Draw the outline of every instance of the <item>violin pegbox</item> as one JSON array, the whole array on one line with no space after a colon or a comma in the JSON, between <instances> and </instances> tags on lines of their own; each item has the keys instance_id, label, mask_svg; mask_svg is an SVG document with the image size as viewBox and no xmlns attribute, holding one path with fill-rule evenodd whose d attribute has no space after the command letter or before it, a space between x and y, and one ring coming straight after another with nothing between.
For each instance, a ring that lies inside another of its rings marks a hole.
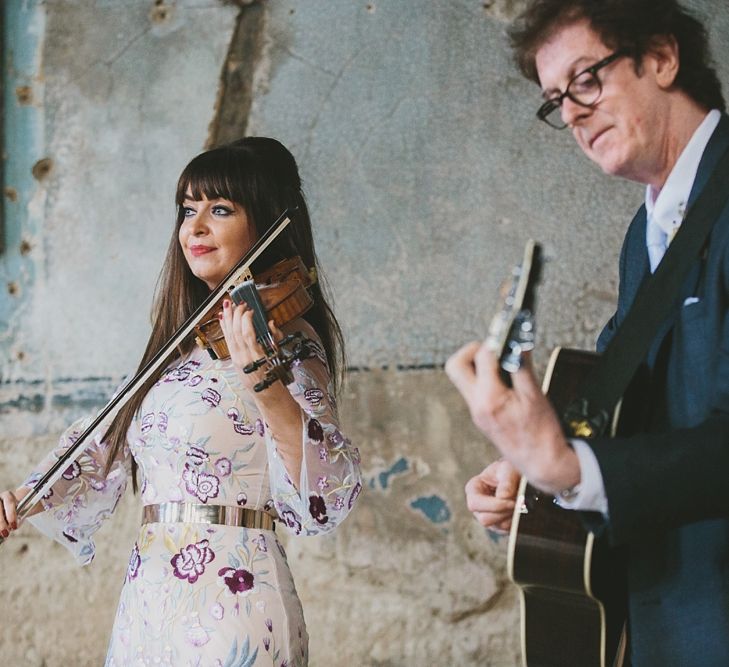
<instances>
[{"instance_id":1,"label":"violin pegbox","mask_svg":"<svg viewBox=\"0 0 729 667\"><path fill-rule=\"evenodd\" d=\"M255 392L260 392L280 380L287 385L294 381L290 369L293 362L304 358L307 352L302 332L295 332L287 335L279 341L275 341L268 326L267 317L267 312L254 281L250 280L243 282L230 291L231 298L236 305L244 303L253 311L253 324L257 339L263 348L265 353L264 357L254 361L243 368L244 373L251 373L268 364L264 379L254 386Z\"/></svg>"}]
</instances>

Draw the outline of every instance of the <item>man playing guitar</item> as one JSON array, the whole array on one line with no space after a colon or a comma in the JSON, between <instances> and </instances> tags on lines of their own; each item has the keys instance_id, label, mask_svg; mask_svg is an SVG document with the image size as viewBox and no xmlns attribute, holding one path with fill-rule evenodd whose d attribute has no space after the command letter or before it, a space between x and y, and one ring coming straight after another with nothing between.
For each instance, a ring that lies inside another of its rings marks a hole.
<instances>
[{"instance_id":1,"label":"man playing guitar","mask_svg":"<svg viewBox=\"0 0 729 667\"><path fill-rule=\"evenodd\" d=\"M556 497L563 508L591 512L590 528L628 552L629 652L633 667L711 667L729 664L729 396L729 206L724 205L703 252L686 279L669 321L656 333L645 360L649 378L641 429L619 438L567 439L557 414L541 391L528 362L511 376L510 387L501 380L497 358L486 345L473 341L450 358L445 370L467 402L474 422L504 455L466 484L467 505L483 526L506 531L511 526L519 477L523 475L531 485ZM687 211L729 146L729 122L717 75L710 65L705 28L675 0L533 0L510 35L522 72L540 86L544 100L537 116L556 129L569 128L581 150L607 174L646 184L646 199L627 231L620 260L620 290L616 312L598 338L598 351L605 349L621 325L642 282L654 272Z\"/></svg>"}]
</instances>

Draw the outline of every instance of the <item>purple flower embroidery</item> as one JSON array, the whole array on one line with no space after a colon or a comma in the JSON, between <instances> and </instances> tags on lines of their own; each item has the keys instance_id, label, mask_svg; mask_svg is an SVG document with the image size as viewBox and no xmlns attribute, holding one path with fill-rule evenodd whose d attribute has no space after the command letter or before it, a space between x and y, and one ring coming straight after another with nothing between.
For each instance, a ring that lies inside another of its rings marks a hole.
<instances>
[{"instance_id":1,"label":"purple flower embroidery","mask_svg":"<svg viewBox=\"0 0 729 667\"><path fill-rule=\"evenodd\" d=\"M309 498L309 511L311 515L319 524L323 525L328 522L327 510L325 502L322 496L311 495Z\"/></svg>"},{"instance_id":2,"label":"purple flower embroidery","mask_svg":"<svg viewBox=\"0 0 729 667\"><path fill-rule=\"evenodd\" d=\"M209 455L202 449L194 446L190 446L187 451L186 455L190 462L196 465L201 465L209 460Z\"/></svg>"},{"instance_id":3,"label":"purple flower embroidery","mask_svg":"<svg viewBox=\"0 0 729 667\"><path fill-rule=\"evenodd\" d=\"M64 472L62 475L63 478L67 480L73 480L81 475L81 467L75 460Z\"/></svg>"},{"instance_id":4,"label":"purple flower embroidery","mask_svg":"<svg viewBox=\"0 0 729 667\"><path fill-rule=\"evenodd\" d=\"M235 432L242 435L250 435L254 433L254 426L249 423L235 421L233 425Z\"/></svg>"},{"instance_id":5,"label":"purple flower embroidery","mask_svg":"<svg viewBox=\"0 0 729 667\"><path fill-rule=\"evenodd\" d=\"M193 370L197 368L200 364L196 361L188 361L180 366L172 369L170 371L164 379L165 382L176 381L174 380L181 381L187 380Z\"/></svg>"},{"instance_id":6,"label":"purple flower embroidery","mask_svg":"<svg viewBox=\"0 0 729 667\"><path fill-rule=\"evenodd\" d=\"M186 640L192 645L198 647L205 645L210 639L209 633L198 623L188 628L185 634L186 636Z\"/></svg>"},{"instance_id":7,"label":"purple flower embroidery","mask_svg":"<svg viewBox=\"0 0 729 667\"><path fill-rule=\"evenodd\" d=\"M269 632L273 632L272 631L273 626L272 619L268 618L265 620L265 624Z\"/></svg>"},{"instance_id":8,"label":"purple flower embroidery","mask_svg":"<svg viewBox=\"0 0 729 667\"><path fill-rule=\"evenodd\" d=\"M263 437L265 432L264 424L262 420L259 418L260 419L256 419L255 426L255 428L259 436Z\"/></svg>"},{"instance_id":9,"label":"purple flower embroidery","mask_svg":"<svg viewBox=\"0 0 729 667\"><path fill-rule=\"evenodd\" d=\"M165 412L160 412L158 422L158 429L162 434L166 433L168 425L168 416Z\"/></svg>"},{"instance_id":10,"label":"purple flower embroidery","mask_svg":"<svg viewBox=\"0 0 729 667\"><path fill-rule=\"evenodd\" d=\"M192 387L196 386L201 383L203 379L201 375L196 375L191 378L190 379L187 384Z\"/></svg>"},{"instance_id":11,"label":"purple flower embroidery","mask_svg":"<svg viewBox=\"0 0 729 667\"><path fill-rule=\"evenodd\" d=\"M229 408L226 414L228 418L234 421L240 421L240 413L238 409L234 408Z\"/></svg>"},{"instance_id":12,"label":"purple flower embroidery","mask_svg":"<svg viewBox=\"0 0 729 667\"><path fill-rule=\"evenodd\" d=\"M335 429L333 433L327 435L327 441L335 448L341 447L347 443L348 443L347 439L343 435L338 429Z\"/></svg>"},{"instance_id":13,"label":"purple flower embroidery","mask_svg":"<svg viewBox=\"0 0 729 667\"><path fill-rule=\"evenodd\" d=\"M226 567L218 570L218 575L222 577L224 583L228 588L231 593L236 594L240 593L244 594L253 588L254 581L254 577L253 573L245 569L235 569L231 567Z\"/></svg>"},{"instance_id":14,"label":"purple flower embroidery","mask_svg":"<svg viewBox=\"0 0 729 667\"><path fill-rule=\"evenodd\" d=\"M301 530L301 523L298 521L294 512L290 510L286 510L281 514L281 518L288 527L293 530L296 535L300 534Z\"/></svg>"},{"instance_id":15,"label":"purple flower embroidery","mask_svg":"<svg viewBox=\"0 0 729 667\"><path fill-rule=\"evenodd\" d=\"M353 489L349 499L348 508L351 509L354 503L361 491L362 487L361 483L358 481Z\"/></svg>"},{"instance_id":16,"label":"purple flower embroidery","mask_svg":"<svg viewBox=\"0 0 729 667\"><path fill-rule=\"evenodd\" d=\"M185 481L186 489L189 493L195 495L197 487L197 471L193 468L186 464L182 476L183 480Z\"/></svg>"},{"instance_id":17,"label":"purple flower embroidery","mask_svg":"<svg viewBox=\"0 0 729 667\"><path fill-rule=\"evenodd\" d=\"M237 496L236 501L239 506L243 506L246 505L247 501L247 496L244 492L240 492Z\"/></svg>"},{"instance_id":18,"label":"purple flower embroidery","mask_svg":"<svg viewBox=\"0 0 729 667\"><path fill-rule=\"evenodd\" d=\"M90 478L89 483L90 486L97 491L103 492L107 486L106 480L102 479L98 479Z\"/></svg>"},{"instance_id":19,"label":"purple flower embroidery","mask_svg":"<svg viewBox=\"0 0 729 667\"><path fill-rule=\"evenodd\" d=\"M264 637L263 640L263 644L266 651L269 651L270 649L270 638L266 637Z\"/></svg>"},{"instance_id":20,"label":"purple flower embroidery","mask_svg":"<svg viewBox=\"0 0 729 667\"><path fill-rule=\"evenodd\" d=\"M206 388L202 393L201 397L203 401L207 403L212 407L217 407L220 402L221 398L220 393L215 390L211 388Z\"/></svg>"},{"instance_id":21,"label":"purple flower embroidery","mask_svg":"<svg viewBox=\"0 0 729 667\"><path fill-rule=\"evenodd\" d=\"M323 391L317 388L313 388L311 389L306 389L304 393L305 399L313 406L319 406L324 396Z\"/></svg>"},{"instance_id":22,"label":"purple flower embroidery","mask_svg":"<svg viewBox=\"0 0 729 667\"><path fill-rule=\"evenodd\" d=\"M178 578L183 580L187 579L190 584L195 583L205 570L205 566L215 558L214 552L210 549L208 540L205 539L200 542L183 547L170 561L173 568L173 574Z\"/></svg>"},{"instance_id":23,"label":"purple flower embroidery","mask_svg":"<svg viewBox=\"0 0 729 667\"><path fill-rule=\"evenodd\" d=\"M216 461L215 466L217 471L219 475L223 477L228 476L231 472L232 467L230 459L223 457Z\"/></svg>"},{"instance_id":24,"label":"purple flower embroidery","mask_svg":"<svg viewBox=\"0 0 729 667\"><path fill-rule=\"evenodd\" d=\"M265 537L263 534L259 534L258 536L252 539L252 542L257 545L259 550L264 553L267 552L267 546Z\"/></svg>"},{"instance_id":25,"label":"purple flower embroidery","mask_svg":"<svg viewBox=\"0 0 729 667\"><path fill-rule=\"evenodd\" d=\"M221 620L224 616L224 607L219 603L217 602L211 606L210 610L210 614L213 618L217 620Z\"/></svg>"},{"instance_id":26,"label":"purple flower embroidery","mask_svg":"<svg viewBox=\"0 0 729 667\"><path fill-rule=\"evenodd\" d=\"M336 510L340 510L343 508L344 504L344 499L340 496L336 496L335 498L334 509Z\"/></svg>"},{"instance_id":27,"label":"purple flower embroidery","mask_svg":"<svg viewBox=\"0 0 729 667\"><path fill-rule=\"evenodd\" d=\"M328 453L326 447L320 447L319 450L319 459L322 461L327 461L328 459Z\"/></svg>"},{"instance_id":28,"label":"purple flower embroidery","mask_svg":"<svg viewBox=\"0 0 729 667\"><path fill-rule=\"evenodd\" d=\"M189 493L193 494L205 504L211 498L217 497L219 492L219 480L215 475L204 473L200 473L187 465L183 473L183 478L186 484L186 488Z\"/></svg>"},{"instance_id":29,"label":"purple flower embroidery","mask_svg":"<svg viewBox=\"0 0 729 667\"><path fill-rule=\"evenodd\" d=\"M318 421L314 419L309 419L307 430L309 439L318 442L322 442L324 439L324 434L321 425Z\"/></svg>"},{"instance_id":30,"label":"purple flower embroidery","mask_svg":"<svg viewBox=\"0 0 729 667\"><path fill-rule=\"evenodd\" d=\"M127 577L127 581L129 582L136 578L138 574L140 565L141 565L141 560L137 543L135 543L133 550L131 554L130 559L128 566Z\"/></svg>"},{"instance_id":31,"label":"purple flower embroidery","mask_svg":"<svg viewBox=\"0 0 729 667\"><path fill-rule=\"evenodd\" d=\"M325 489L329 487L328 481L326 476L319 476L317 481L317 485L319 489L322 493Z\"/></svg>"},{"instance_id":32,"label":"purple flower embroidery","mask_svg":"<svg viewBox=\"0 0 729 667\"><path fill-rule=\"evenodd\" d=\"M155 418L154 413L148 413L142 417L140 430L144 434L151 430L153 426Z\"/></svg>"}]
</instances>

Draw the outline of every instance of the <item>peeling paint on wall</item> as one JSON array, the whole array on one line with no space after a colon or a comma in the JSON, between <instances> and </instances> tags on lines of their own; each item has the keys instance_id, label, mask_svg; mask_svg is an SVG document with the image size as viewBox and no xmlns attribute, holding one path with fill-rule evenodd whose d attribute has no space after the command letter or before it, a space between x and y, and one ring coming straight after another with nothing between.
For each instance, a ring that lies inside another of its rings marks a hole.
<instances>
[{"instance_id":1,"label":"peeling paint on wall","mask_svg":"<svg viewBox=\"0 0 729 667\"><path fill-rule=\"evenodd\" d=\"M446 502L439 496L434 494L420 497L410 503L410 507L423 513L426 518L432 522L438 524L448 522L451 517L451 512Z\"/></svg>"},{"instance_id":2,"label":"peeling paint on wall","mask_svg":"<svg viewBox=\"0 0 729 667\"><path fill-rule=\"evenodd\" d=\"M13 374L14 365L25 358L22 352L6 353L16 342L19 319L27 304L36 276L36 267L27 238L35 235L42 225L42 208L37 206L39 185L33 174L33 170L41 156L43 138L43 97L42 42L45 26L45 13L42 3L37 0L28 0L24 2L11 2L4 5L4 100L4 195L2 203L4 208L3 251L0 261L0 271L7 289L0 291L0 347L6 351L0 371L0 381Z\"/></svg>"},{"instance_id":3,"label":"peeling paint on wall","mask_svg":"<svg viewBox=\"0 0 729 667\"><path fill-rule=\"evenodd\" d=\"M380 473L377 478L381 489L385 490L388 486L391 477L406 472L409 467L407 458L402 457L387 470ZM374 479L373 477L371 485L374 489Z\"/></svg>"},{"instance_id":4,"label":"peeling paint on wall","mask_svg":"<svg viewBox=\"0 0 729 667\"><path fill-rule=\"evenodd\" d=\"M211 147L232 141L246 135L249 114L253 98L255 71L262 53L265 30L265 7L263 2L251 2L243 4L236 20L236 26L220 76L220 84L214 117L210 123L209 134L206 146Z\"/></svg>"}]
</instances>

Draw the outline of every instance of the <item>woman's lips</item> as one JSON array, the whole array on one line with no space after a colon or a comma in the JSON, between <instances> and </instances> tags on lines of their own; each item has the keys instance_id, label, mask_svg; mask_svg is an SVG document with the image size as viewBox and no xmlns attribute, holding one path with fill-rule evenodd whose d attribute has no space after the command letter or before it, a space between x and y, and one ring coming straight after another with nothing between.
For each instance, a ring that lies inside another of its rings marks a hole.
<instances>
[{"instance_id":1,"label":"woman's lips","mask_svg":"<svg viewBox=\"0 0 729 667\"><path fill-rule=\"evenodd\" d=\"M190 246L190 253L195 257L203 255L213 251L215 248L207 246L201 245Z\"/></svg>"}]
</instances>

